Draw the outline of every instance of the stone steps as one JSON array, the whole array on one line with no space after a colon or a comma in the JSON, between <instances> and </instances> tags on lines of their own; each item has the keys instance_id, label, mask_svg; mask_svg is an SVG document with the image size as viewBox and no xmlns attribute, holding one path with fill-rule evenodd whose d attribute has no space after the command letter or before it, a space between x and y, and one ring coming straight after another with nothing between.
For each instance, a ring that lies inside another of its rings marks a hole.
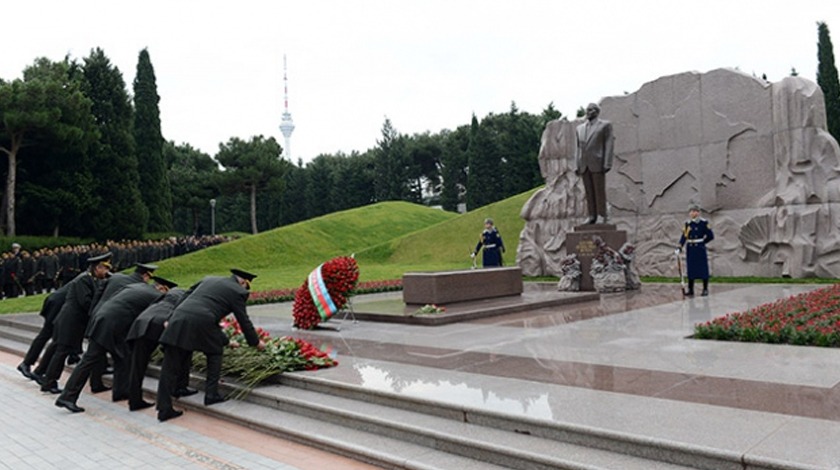
<instances>
[{"instance_id":1,"label":"stone steps","mask_svg":"<svg viewBox=\"0 0 840 470\"><path fill-rule=\"evenodd\" d=\"M284 374L271 383L255 389L243 399L207 407L203 407L203 393L179 400L180 406L242 424L262 431L387 468L436 469L510 468L519 469L678 469L683 468L724 469L744 469L740 455L625 434L459 406L433 399L424 399L364 388L360 386L329 380L303 372ZM0 349L22 356L35 333L32 319L6 318L0 320ZM147 393L152 395L156 392L158 369L151 367L145 385ZM226 392L236 391L237 385L228 381L223 386ZM754 462L750 469L774 468ZM202 378L194 375L193 384L201 385Z\"/></svg>"}]
</instances>

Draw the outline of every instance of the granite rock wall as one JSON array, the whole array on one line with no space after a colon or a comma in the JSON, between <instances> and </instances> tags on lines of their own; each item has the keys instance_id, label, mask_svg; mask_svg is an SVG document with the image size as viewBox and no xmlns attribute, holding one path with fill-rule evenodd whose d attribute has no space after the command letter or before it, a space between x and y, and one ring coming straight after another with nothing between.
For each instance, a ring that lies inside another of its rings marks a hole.
<instances>
[{"instance_id":1,"label":"granite rock wall","mask_svg":"<svg viewBox=\"0 0 840 470\"><path fill-rule=\"evenodd\" d=\"M708 247L712 276L743 276L840 277L840 147L827 131L823 93L815 83L797 76L772 83L726 68L703 73L692 72L663 77L642 86L636 93L601 100L601 117L613 122L616 140L614 165L607 177L611 222L628 233L628 241L636 245L636 267L640 275L677 275L674 252L689 204L699 202L717 237ZM547 123L538 160L547 185L534 194L520 212L527 224L520 235L517 262L525 275L560 275L560 263L566 254L565 234L586 220L583 185L574 171L574 128L581 122L562 119Z\"/></svg>"}]
</instances>

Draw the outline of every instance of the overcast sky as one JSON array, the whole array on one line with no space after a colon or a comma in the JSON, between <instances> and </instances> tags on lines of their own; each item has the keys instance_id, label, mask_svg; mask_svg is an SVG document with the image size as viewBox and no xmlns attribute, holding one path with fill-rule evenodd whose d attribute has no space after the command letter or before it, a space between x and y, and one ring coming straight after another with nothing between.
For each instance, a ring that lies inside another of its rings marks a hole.
<instances>
[{"instance_id":1,"label":"overcast sky","mask_svg":"<svg viewBox=\"0 0 840 470\"><path fill-rule=\"evenodd\" d=\"M452 129L491 112L503 113L515 102L520 110L538 114L551 102L565 115L573 116L578 108L603 97L636 91L641 85L664 75L729 67L777 81L796 69L801 76L815 81L817 62L817 21L825 21L833 34L835 55L840 57L840 3L834 0L764 1L651 1L467 0L221 1L149 0L142 2L77 0L30 0L3 3L0 49L0 78L15 79L39 56L60 60L67 54L80 60L99 46L123 74L130 92L140 50L147 47L156 73L164 138L180 143L188 143L213 156L230 137L273 136L283 145L279 126L283 109L283 55L287 57L289 110L296 126L291 143L291 159L309 161L321 153L364 151L375 146L386 116L399 132L409 134Z\"/></svg>"}]
</instances>

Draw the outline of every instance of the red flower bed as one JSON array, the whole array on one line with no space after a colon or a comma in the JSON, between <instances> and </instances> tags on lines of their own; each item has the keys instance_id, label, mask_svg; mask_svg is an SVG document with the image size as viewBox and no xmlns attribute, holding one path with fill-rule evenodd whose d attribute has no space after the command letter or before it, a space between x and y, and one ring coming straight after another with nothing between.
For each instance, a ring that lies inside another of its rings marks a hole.
<instances>
[{"instance_id":1,"label":"red flower bed","mask_svg":"<svg viewBox=\"0 0 840 470\"><path fill-rule=\"evenodd\" d=\"M321 265L321 273L328 294L337 309L343 308L347 302L347 295L355 288L359 275L358 265L353 257L337 257ZM303 329L312 329L321 322L322 318L314 302L309 289L309 280L307 279L296 291L293 309L294 326Z\"/></svg>"},{"instance_id":2,"label":"red flower bed","mask_svg":"<svg viewBox=\"0 0 840 470\"><path fill-rule=\"evenodd\" d=\"M695 326L695 338L735 341L771 343L830 347L840 347L840 283L828 287L790 297L756 307L746 312L732 313Z\"/></svg>"}]
</instances>

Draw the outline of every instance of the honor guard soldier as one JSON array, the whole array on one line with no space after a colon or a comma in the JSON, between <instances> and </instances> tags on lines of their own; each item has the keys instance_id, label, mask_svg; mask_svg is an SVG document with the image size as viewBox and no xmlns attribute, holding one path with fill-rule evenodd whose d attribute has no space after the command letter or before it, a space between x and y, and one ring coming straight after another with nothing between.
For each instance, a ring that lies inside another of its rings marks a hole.
<instances>
[{"instance_id":1,"label":"honor guard soldier","mask_svg":"<svg viewBox=\"0 0 840 470\"><path fill-rule=\"evenodd\" d=\"M479 250L482 250L482 263L483 267L499 267L503 265L502 254L505 250L502 238L491 218L487 218L484 222L485 227L476 246L471 255L473 258L477 255Z\"/></svg>"},{"instance_id":2,"label":"honor guard soldier","mask_svg":"<svg viewBox=\"0 0 840 470\"><path fill-rule=\"evenodd\" d=\"M685 295L694 296L694 281L698 279L702 280L703 284L702 296L707 296L709 275L708 258L706 244L714 239L714 235L708 220L700 217L700 207L696 204L689 207L690 219L685 222L679 243L681 248L685 245L688 286L688 290Z\"/></svg>"}]
</instances>

